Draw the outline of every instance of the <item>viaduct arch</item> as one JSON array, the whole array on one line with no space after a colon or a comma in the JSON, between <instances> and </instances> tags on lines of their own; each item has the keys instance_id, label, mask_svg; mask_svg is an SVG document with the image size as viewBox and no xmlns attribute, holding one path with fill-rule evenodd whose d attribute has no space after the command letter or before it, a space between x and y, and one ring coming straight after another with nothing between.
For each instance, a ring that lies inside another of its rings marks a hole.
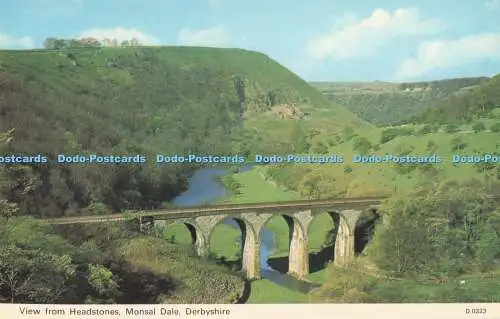
<instances>
[{"instance_id":1,"label":"viaduct arch","mask_svg":"<svg viewBox=\"0 0 500 319\"><path fill-rule=\"evenodd\" d=\"M282 216L288 224L290 237L288 273L298 278L303 278L309 274L309 261L308 242L309 228L315 216L325 212L325 210L313 210L309 209L290 212L246 212L235 214L221 214L188 218L181 218L173 220L149 219L145 218L141 219L141 228L145 233L151 229L151 223L159 223L168 226L175 223L182 223L186 225L190 233L197 252L199 256L208 256L210 249L210 236L215 227L225 219L229 218L235 220L239 226L242 236L242 268L248 279L257 279L261 277L260 270L260 247L262 231L265 225L270 219L278 214ZM356 225L363 211L358 208L338 211L327 211L334 223L336 237L334 241L334 264L339 265L344 265L355 258L355 237Z\"/></svg>"}]
</instances>

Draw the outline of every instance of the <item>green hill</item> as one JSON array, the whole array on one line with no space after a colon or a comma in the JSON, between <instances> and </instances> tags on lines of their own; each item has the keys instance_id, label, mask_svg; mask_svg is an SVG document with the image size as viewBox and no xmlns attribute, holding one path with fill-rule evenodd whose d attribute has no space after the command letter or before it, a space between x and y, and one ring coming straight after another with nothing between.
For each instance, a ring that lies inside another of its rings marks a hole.
<instances>
[{"instance_id":1,"label":"green hill","mask_svg":"<svg viewBox=\"0 0 500 319\"><path fill-rule=\"evenodd\" d=\"M377 125L384 125L402 123L413 117L418 115L427 110L435 107L438 103L451 95L468 90L488 80L486 77L476 77L472 78L460 78L435 81L408 83L372 82L361 83L323 82L310 83L319 90L329 99L335 103L344 106L365 120Z\"/></svg>"},{"instance_id":2,"label":"green hill","mask_svg":"<svg viewBox=\"0 0 500 319\"><path fill-rule=\"evenodd\" d=\"M294 74L265 55L245 50L183 47L128 47L124 48L90 48L59 50L0 51L0 126L4 132L12 129L12 139L3 154L46 154L52 159L59 153L71 154L146 155L151 158L157 154L193 153L204 154L242 152L253 150L274 150L274 141L292 141L280 135L294 123L301 128L305 118L317 116L318 110L325 109L329 111L328 127L342 128L348 125L358 126L366 124L342 107L332 108L320 93ZM192 168L187 165L77 165L37 164L11 167L1 171L0 197L20 204L21 211L26 214L52 216L75 214L78 208L94 203L103 203L113 209L154 207L171 198L181 191L186 178ZM290 142L285 147L292 147Z\"/></svg>"},{"instance_id":3,"label":"green hill","mask_svg":"<svg viewBox=\"0 0 500 319\"><path fill-rule=\"evenodd\" d=\"M496 115L491 113L495 108L500 107L500 73L487 81L483 82L469 90L461 91L460 94L455 94L437 103L434 107L411 119L407 122L430 123L462 123L469 122L478 117L496 117Z\"/></svg>"},{"instance_id":4,"label":"green hill","mask_svg":"<svg viewBox=\"0 0 500 319\"><path fill-rule=\"evenodd\" d=\"M267 174L279 184L300 192L304 196L319 196L327 198L343 196L347 197L388 194L404 190L411 190L425 182L449 180L462 181L473 179L485 180L500 179L500 169L495 164L458 164L450 162L453 154L473 154L498 153L500 149L499 137L500 127L500 97L499 92L500 76L496 76L466 91L458 91L445 98L428 111L411 120L407 120L408 124L359 130L345 131L339 134L331 134L328 138L318 139L317 143L324 146L320 153L329 154L342 154L346 162L342 165L295 165L267 167ZM435 154L443 157L443 163L434 165L414 165L389 163L375 164L362 164L353 162L354 155L377 155L384 156L385 154L400 155L418 155Z\"/></svg>"}]
</instances>

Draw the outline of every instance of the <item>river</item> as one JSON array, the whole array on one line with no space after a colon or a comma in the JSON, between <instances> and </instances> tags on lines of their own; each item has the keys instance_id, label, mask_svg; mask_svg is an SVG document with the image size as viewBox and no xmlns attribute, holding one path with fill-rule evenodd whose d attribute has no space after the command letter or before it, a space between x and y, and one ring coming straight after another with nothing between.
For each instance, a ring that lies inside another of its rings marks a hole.
<instances>
[{"instance_id":1,"label":"river","mask_svg":"<svg viewBox=\"0 0 500 319\"><path fill-rule=\"evenodd\" d=\"M173 200L171 204L177 207L183 207L196 206L216 201L223 198L229 194L223 185L219 182L217 178L227 173L226 169L203 168L196 170L188 182L188 189ZM304 293L306 293L319 286L318 285L298 280L291 276L279 272L275 270L269 265L268 260L275 248L274 234L264 227L261 234L260 264L262 277L286 288ZM239 229L239 227L234 219L227 218L223 222L231 226ZM240 172L249 170L252 167L241 167Z\"/></svg>"}]
</instances>

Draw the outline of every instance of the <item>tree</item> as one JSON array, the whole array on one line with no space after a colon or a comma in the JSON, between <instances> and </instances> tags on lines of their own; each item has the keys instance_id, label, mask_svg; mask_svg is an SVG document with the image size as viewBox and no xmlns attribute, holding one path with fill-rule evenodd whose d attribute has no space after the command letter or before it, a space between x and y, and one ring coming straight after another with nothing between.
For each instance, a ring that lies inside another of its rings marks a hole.
<instances>
[{"instance_id":1,"label":"tree","mask_svg":"<svg viewBox=\"0 0 500 319\"><path fill-rule=\"evenodd\" d=\"M483 270L487 270L491 269L494 264L495 259L500 256L500 245L499 247L500 240L500 236L497 230L487 226L485 230L481 234L480 240L477 243L476 257Z\"/></svg>"},{"instance_id":2,"label":"tree","mask_svg":"<svg viewBox=\"0 0 500 319\"><path fill-rule=\"evenodd\" d=\"M422 127L421 130L418 131L419 134L422 135L428 134L433 132L433 128L434 129L432 125L426 125Z\"/></svg>"},{"instance_id":3,"label":"tree","mask_svg":"<svg viewBox=\"0 0 500 319\"><path fill-rule=\"evenodd\" d=\"M119 286L117 282L115 277L111 271L102 265L98 265L88 264L88 283L93 289L99 297L98 301L92 297L92 302L99 301L108 302L112 302L112 299L120 295ZM89 300L87 297L87 303Z\"/></svg>"},{"instance_id":4,"label":"tree","mask_svg":"<svg viewBox=\"0 0 500 319\"><path fill-rule=\"evenodd\" d=\"M493 124L490 128L491 132L500 132L500 123L497 123Z\"/></svg>"},{"instance_id":5,"label":"tree","mask_svg":"<svg viewBox=\"0 0 500 319\"><path fill-rule=\"evenodd\" d=\"M138 39L134 37L134 39L133 37L130 41L130 45L133 46L141 46L142 44L139 39Z\"/></svg>"},{"instance_id":6,"label":"tree","mask_svg":"<svg viewBox=\"0 0 500 319\"><path fill-rule=\"evenodd\" d=\"M0 248L0 288L5 289L9 295L9 299L10 303L19 302L48 303L57 301L66 289L66 282L74 276L76 268L72 265L70 256L66 255L59 256L41 250L25 249L12 244Z\"/></svg>"},{"instance_id":7,"label":"tree","mask_svg":"<svg viewBox=\"0 0 500 319\"><path fill-rule=\"evenodd\" d=\"M44 40L44 48L47 49L56 49L57 47L57 41L59 40L53 37L49 37Z\"/></svg>"},{"instance_id":8,"label":"tree","mask_svg":"<svg viewBox=\"0 0 500 319\"><path fill-rule=\"evenodd\" d=\"M430 152L434 152L436 151L438 146L437 145L433 140L429 140L427 144L426 150Z\"/></svg>"},{"instance_id":9,"label":"tree","mask_svg":"<svg viewBox=\"0 0 500 319\"><path fill-rule=\"evenodd\" d=\"M69 41L64 39L52 37L48 37L44 42L44 48L47 49L57 50L69 48L70 47L69 42Z\"/></svg>"},{"instance_id":10,"label":"tree","mask_svg":"<svg viewBox=\"0 0 500 319\"><path fill-rule=\"evenodd\" d=\"M70 39L64 39L52 37L44 39L44 48L47 49L58 50L62 49L79 48L90 47L97 48L102 46L102 43L95 38L89 37L78 39L74 38Z\"/></svg>"},{"instance_id":11,"label":"tree","mask_svg":"<svg viewBox=\"0 0 500 319\"><path fill-rule=\"evenodd\" d=\"M445 126L445 132L448 133L453 133L458 131L459 129L458 125L454 124L449 124Z\"/></svg>"},{"instance_id":12,"label":"tree","mask_svg":"<svg viewBox=\"0 0 500 319\"><path fill-rule=\"evenodd\" d=\"M368 249L369 255L379 268L400 276L425 274L439 277L446 276L454 276L461 272L474 257L479 258L491 259L496 253L500 244L497 237L488 230L489 225L500 225L500 222L491 221L492 212L496 206L494 200L486 198L488 194L493 193L486 184L482 184L476 181L465 183L444 183L417 190L412 193L391 199L381 211L384 211L383 224L378 227L371 245ZM477 253L477 247L481 247L482 251Z\"/></svg>"},{"instance_id":13,"label":"tree","mask_svg":"<svg viewBox=\"0 0 500 319\"><path fill-rule=\"evenodd\" d=\"M307 139L306 133L305 132L300 125L295 125L292 129L290 134L290 138L292 142L292 152L303 153L308 152L311 145L310 144Z\"/></svg>"},{"instance_id":14,"label":"tree","mask_svg":"<svg viewBox=\"0 0 500 319\"><path fill-rule=\"evenodd\" d=\"M322 154L327 154L328 152L328 146L324 144L326 143L320 142L317 143L319 144L316 144L313 150L315 153Z\"/></svg>"},{"instance_id":15,"label":"tree","mask_svg":"<svg viewBox=\"0 0 500 319\"><path fill-rule=\"evenodd\" d=\"M477 123L473 125L472 128L475 133L478 133L485 130L486 128L486 126L482 123Z\"/></svg>"},{"instance_id":16,"label":"tree","mask_svg":"<svg viewBox=\"0 0 500 319\"><path fill-rule=\"evenodd\" d=\"M0 200L0 217L8 220L10 218L17 215L19 213L19 209L16 203L11 203L6 200Z\"/></svg>"},{"instance_id":17,"label":"tree","mask_svg":"<svg viewBox=\"0 0 500 319\"><path fill-rule=\"evenodd\" d=\"M305 175L302 181L299 186L299 191L302 195L306 196L310 199L317 199L321 197L321 190L319 186L319 184L321 180L321 176L316 172L312 172L306 175Z\"/></svg>"},{"instance_id":18,"label":"tree","mask_svg":"<svg viewBox=\"0 0 500 319\"><path fill-rule=\"evenodd\" d=\"M354 151L358 151L360 155L364 155L368 153L368 152L372 147L372 145L370 141L364 137L358 136L358 137L354 139L353 148Z\"/></svg>"},{"instance_id":19,"label":"tree","mask_svg":"<svg viewBox=\"0 0 500 319\"><path fill-rule=\"evenodd\" d=\"M462 150L466 148L468 144L467 143L463 141L461 137L456 137L451 140L452 148L453 151Z\"/></svg>"},{"instance_id":20,"label":"tree","mask_svg":"<svg viewBox=\"0 0 500 319\"><path fill-rule=\"evenodd\" d=\"M79 41L83 47L92 47L97 48L102 46L102 43L96 39L91 37L86 37L88 38L83 38L79 40Z\"/></svg>"},{"instance_id":21,"label":"tree","mask_svg":"<svg viewBox=\"0 0 500 319\"><path fill-rule=\"evenodd\" d=\"M93 202L85 208L85 210L88 214L93 215L103 215L109 213L109 209L108 208L105 204L98 202Z\"/></svg>"}]
</instances>

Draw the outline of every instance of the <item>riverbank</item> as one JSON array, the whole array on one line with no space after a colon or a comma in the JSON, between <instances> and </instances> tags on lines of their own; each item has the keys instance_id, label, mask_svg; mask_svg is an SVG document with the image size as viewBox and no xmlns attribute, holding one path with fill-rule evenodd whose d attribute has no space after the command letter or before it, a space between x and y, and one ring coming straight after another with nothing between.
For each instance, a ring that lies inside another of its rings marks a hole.
<instances>
[{"instance_id":1,"label":"riverbank","mask_svg":"<svg viewBox=\"0 0 500 319\"><path fill-rule=\"evenodd\" d=\"M250 170L237 173L230 173L219 176L220 181L228 190L223 197L215 202L229 204L295 200L301 199L299 194L285 190L264 179L262 169L258 166ZM302 293L285 288L267 279L251 282L251 292L247 303L274 303L278 302L289 303L308 302L309 298L307 294ZM234 261L238 259L241 250L239 244L241 237L240 230L227 224L221 223L215 227L209 240L211 253L218 258L223 258L228 261ZM274 248L269 257L270 264L282 271L286 272L289 241L289 232L288 225L282 217L277 216L272 218L266 223L265 228L274 235ZM328 214L321 214L316 217L309 228L309 236L308 247L310 252L319 252L327 240L327 236L333 227L333 222ZM191 240L190 234L183 225L173 225L166 230L165 237L181 244L188 244ZM316 283L322 283L324 271L319 271L309 275L309 281ZM313 268L322 268L323 264Z\"/></svg>"}]
</instances>

